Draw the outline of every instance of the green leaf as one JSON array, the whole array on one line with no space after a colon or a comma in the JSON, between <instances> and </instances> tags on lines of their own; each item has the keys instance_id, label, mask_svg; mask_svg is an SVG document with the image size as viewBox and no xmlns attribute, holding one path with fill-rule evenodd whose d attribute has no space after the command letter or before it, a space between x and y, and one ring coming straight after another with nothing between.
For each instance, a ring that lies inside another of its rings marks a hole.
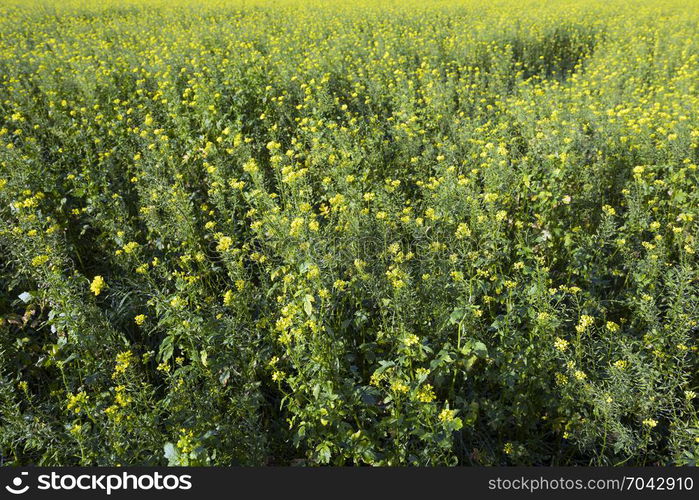
<instances>
[{"instance_id":1,"label":"green leaf","mask_svg":"<svg viewBox=\"0 0 699 500\"><path fill-rule=\"evenodd\" d=\"M460 323L463 318L465 314L465 312L463 308L457 307L452 312L449 318L449 321L452 325Z\"/></svg>"},{"instance_id":2,"label":"green leaf","mask_svg":"<svg viewBox=\"0 0 699 500\"><path fill-rule=\"evenodd\" d=\"M178 465L180 460L180 455L178 450L173 444L168 442L163 447L164 451L164 455L168 462L168 466Z\"/></svg>"},{"instance_id":3,"label":"green leaf","mask_svg":"<svg viewBox=\"0 0 699 500\"><path fill-rule=\"evenodd\" d=\"M225 371L224 369L220 375L219 380L219 382L224 386L226 386L231 376L230 369L225 369Z\"/></svg>"},{"instance_id":4,"label":"green leaf","mask_svg":"<svg viewBox=\"0 0 699 500\"><path fill-rule=\"evenodd\" d=\"M329 463L331 457L331 453L330 448L327 442L323 442L316 449L318 454L318 458L319 462L325 464Z\"/></svg>"},{"instance_id":5,"label":"green leaf","mask_svg":"<svg viewBox=\"0 0 699 500\"><path fill-rule=\"evenodd\" d=\"M479 358L486 358L488 354L488 352L487 348L485 344L479 341L474 341L471 346L473 351Z\"/></svg>"},{"instance_id":6,"label":"green leaf","mask_svg":"<svg viewBox=\"0 0 699 500\"><path fill-rule=\"evenodd\" d=\"M303 300L303 306L304 310L308 316L311 316L313 312L313 307L312 303L314 299L312 295L308 294L306 294Z\"/></svg>"},{"instance_id":7,"label":"green leaf","mask_svg":"<svg viewBox=\"0 0 699 500\"><path fill-rule=\"evenodd\" d=\"M172 336L167 336L160 345L159 354L160 361L167 362L172 356L174 351L173 338Z\"/></svg>"},{"instance_id":8,"label":"green leaf","mask_svg":"<svg viewBox=\"0 0 699 500\"><path fill-rule=\"evenodd\" d=\"M395 366L395 362L383 360L379 362L380 366L374 373L378 375L382 373L389 368Z\"/></svg>"}]
</instances>

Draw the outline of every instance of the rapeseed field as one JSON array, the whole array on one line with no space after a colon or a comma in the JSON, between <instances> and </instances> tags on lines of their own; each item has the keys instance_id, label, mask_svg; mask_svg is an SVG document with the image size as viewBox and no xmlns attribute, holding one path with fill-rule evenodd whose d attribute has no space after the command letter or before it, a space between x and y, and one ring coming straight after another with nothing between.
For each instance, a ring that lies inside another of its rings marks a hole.
<instances>
[{"instance_id":1,"label":"rapeseed field","mask_svg":"<svg viewBox=\"0 0 699 500\"><path fill-rule=\"evenodd\" d=\"M695 465L699 459L697 332L699 327L699 3L695 0L300 1L0 0L0 464L21 465Z\"/></svg>"}]
</instances>

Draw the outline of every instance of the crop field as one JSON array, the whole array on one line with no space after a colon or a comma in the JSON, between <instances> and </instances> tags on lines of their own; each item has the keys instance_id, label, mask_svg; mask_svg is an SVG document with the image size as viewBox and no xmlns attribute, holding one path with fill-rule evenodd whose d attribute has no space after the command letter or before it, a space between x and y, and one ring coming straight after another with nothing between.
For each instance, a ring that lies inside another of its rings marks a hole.
<instances>
[{"instance_id":1,"label":"crop field","mask_svg":"<svg viewBox=\"0 0 699 500\"><path fill-rule=\"evenodd\" d=\"M301 1L0 0L0 465L695 465L699 460L698 372L699 280L699 2L694 0Z\"/></svg>"}]
</instances>

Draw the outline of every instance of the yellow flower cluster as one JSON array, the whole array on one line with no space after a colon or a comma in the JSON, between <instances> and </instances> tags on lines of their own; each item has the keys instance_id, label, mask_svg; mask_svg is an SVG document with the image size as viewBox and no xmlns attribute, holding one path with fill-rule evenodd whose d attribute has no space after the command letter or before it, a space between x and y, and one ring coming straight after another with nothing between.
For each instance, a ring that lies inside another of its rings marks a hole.
<instances>
[{"instance_id":1,"label":"yellow flower cluster","mask_svg":"<svg viewBox=\"0 0 699 500\"><path fill-rule=\"evenodd\" d=\"M90 285L90 290L95 296L99 295L105 289L107 285L102 276L99 275L95 276Z\"/></svg>"}]
</instances>

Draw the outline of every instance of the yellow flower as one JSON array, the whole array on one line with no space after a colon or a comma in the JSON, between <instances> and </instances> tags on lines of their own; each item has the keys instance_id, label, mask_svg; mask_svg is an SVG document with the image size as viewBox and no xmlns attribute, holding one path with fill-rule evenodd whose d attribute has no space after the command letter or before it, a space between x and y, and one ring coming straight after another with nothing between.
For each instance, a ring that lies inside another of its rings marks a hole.
<instances>
[{"instance_id":1,"label":"yellow flower","mask_svg":"<svg viewBox=\"0 0 699 500\"><path fill-rule=\"evenodd\" d=\"M591 326L594 322L594 318L588 315L582 315L579 320L579 322L577 326L576 325L576 330L578 333L582 333L587 330L589 326Z\"/></svg>"},{"instance_id":2,"label":"yellow flower","mask_svg":"<svg viewBox=\"0 0 699 500\"><path fill-rule=\"evenodd\" d=\"M124 245L123 249L126 254L128 254L132 253L138 248L139 244L136 242L131 241L125 245Z\"/></svg>"},{"instance_id":3,"label":"yellow flower","mask_svg":"<svg viewBox=\"0 0 699 500\"><path fill-rule=\"evenodd\" d=\"M115 387L115 403L119 406L124 407L128 405L132 400L131 396L126 395L126 387L122 385L118 385L120 386Z\"/></svg>"},{"instance_id":4,"label":"yellow flower","mask_svg":"<svg viewBox=\"0 0 699 500\"><path fill-rule=\"evenodd\" d=\"M181 307L185 304L185 300L178 296L174 296L170 301L170 305L175 308L177 308Z\"/></svg>"},{"instance_id":5,"label":"yellow flower","mask_svg":"<svg viewBox=\"0 0 699 500\"><path fill-rule=\"evenodd\" d=\"M558 351L562 352L566 351L569 345L569 343L567 340L557 337L554 342L554 346Z\"/></svg>"},{"instance_id":6,"label":"yellow flower","mask_svg":"<svg viewBox=\"0 0 699 500\"><path fill-rule=\"evenodd\" d=\"M143 314L142 314L135 316L135 318L134 319L136 324L140 326L141 325L145 322L146 318L147 317Z\"/></svg>"},{"instance_id":7,"label":"yellow flower","mask_svg":"<svg viewBox=\"0 0 699 500\"><path fill-rule=\"evenodd\" d=\"M90 285L90 289L95 296L98 296L107 286L102 276L98 275L94 277L94 278Z\"/></svg>"},{"instance_id":8,"label":"yellow flower","mask_svg":"<svg viewBox=\"0 0 699 500\"><path fill-rule=\"evenodd\" d=\"M404 383L401 381L395 381L391 383L391 390L397 393L406 393L409 391L409 387Z\"/></svg>"},{"instance_id":9,"label":"yellow flower","mask_svg":"<svg viewBox=\"0 0 699 500\"><path fill-rule=\"evenodd\" d=\"M114 375L121 374L125 373L125 372L130 365L133 359L132 351L128 350L121 353L117 354L116 358L116 362L114 371Z\"/></svg>"},{"instance_id":10,"label":"yellow flower","mask_svg":"<svg viewBox=\"0 0 699 500\"><path fill-rule=\"evenodd\" d=\"M314 279L320 276L320 270L318 266L313 264L309 266L307 271L306 274L307 278L310 280Z\"/></svg>"},{"instance_id":11,"label":"yellow flower","mask_svg":"<svg viewBox=\"0 0 699 500\"><path fill-rule=\"evenodd\" d=\"M434 401L436 397L434 393L433 387L429 384L424 384L417 392L416 397L419 402L428 403Z\"/></svg>"},{"instance_id":12,"label":"yellow flower","mask_svg":"<svg viewBox=\"0 0 699 500\"><path fill-rule=\"evenodd\" d=\"M418 336L414 334L409 334L404 337L402 341L403 343L406 347L411 347L418 344L420 340Z\"/></svg>"},{"instance_id":13,"label":"yellow flower","mask_svg":"<svg viewBox=\"0 0 699 500\"><path fill-rule=\"evenodd\" d=\"M246 162L244 163L243 168L244 171L252 175L252 174L256 173L259 169L256 162L253 158L251 158Z\"/></svg>"},{"instance_id":14,"label":"yellow flower","mask_svg":"<svg viewBox=\"0 0 699 500\"><path fill-rule=\"evenodd\" d=\"M180 432L181 436L177 442L177 446L182 455L186 455L190 453L195 449L196 445L193 431L184 429L181 429Z\"/></svg>"},{"instance_id":15,"label":"yellow flower","mask_svg":"<svg viewBox=\"0 0 699 500\"><path fill-rule=\"evenodd\" d=\"M457 228L455 235L457 239L463 239L468 237L471 235L471 231L466 223L461 223Z\"/></svg>"},{"instance_id":16,"label":"yellow flower","mask_svg":"<svg viewBox=\"0 0 699 500\"><path fill-rule=\"evenodd\" d=\"M446 423L453 421L456 414L456 410L452 410L445 408L440 413L438 417L441 422Z\"/></svg>"},{"instance_id":17,"label":"yellow flower","mask_svg":"<svg viewBox=\"0 0 699 500\"><path fill-rule=\"evenodd\" d=\"M300 232L303 227L305 221L302 217L298 217L294 219L293 219L290 225L290 229L289 234L291 236L297 236Z\"/></svg>"},{"instance_id":18,"label":"yellow flower","mask_svg":"<svg viewBox=\"0 0 699 500\"><path fill-rule=\"evenodd\" d=\"M620 327L617 323L610 321L609 320L606 324L606 328L611 332L614 333L619 331Z\"/></svg>"},{"instance_id":19,"label":"yellow flower","mask_svg":"<svg viewBox=\"0 0 699 500\"><path fill-rule=\"evenodd\" d=\"M216 249L220 252L224 252L228 250L232 245L233 241L231 237L226 236L222 236L218 239L218 243Z\"/></svg>"},{"instance_id":20,"label":"yellow flower","mask_svg":"<svg viewBox=\"0 0 699 500\"><path fill-rule=\"evenodd\" d=\"M76 415L82 411L82 407L86 404L88 400L88 395L83 391L81 391L77 394L68 394L67 407L68 410L72 410Z\"/></svg>"},{"instance_id":21,"label":"yellow flower","mask_svg":"<svg viewBox=\"0 0 699 500\"><path fill-rule=\"evenodd\" d=\"M346 286L347 286L348 282L343 280L337 280L333 283L333 287L341 291L345 290Z\"/></svg>"},{"instance_id":22,"label":"yellow flower","mask_svg":"<svg viewBox=\"0 0 699 500\"><path fill-rule=\"evenodd\" d=\"M552 319L552 315L546 311L542 311L537 314L537 321L540 323L545 323ZM559 340L557 337L556 342Z\"/></svg>"},{"instance_id":23,"label":"yellow flower","mask_svg":"<svg viewBox=\"0 0 699 500\"><path fill-rule=\"evenodd\" d=\"M608 216L612 216L616 215L616 212L614 208L609 205L604 205L602 208L602 209L606 215L607 214Z\"/></svg>"},{"instance_id":24,"label":"yellow flower","mask_svg":"<svg viewBox=\"0 0 699 500\"><path fill-rule=\"evenodd\" d=\"M656 420L652 419L646 419L642 421L643 425L651 429L657 426L658 422Z\"/></svg>"},{"instance_id":25,"label":"yellow flower","mask_svg":"<svg viewBox=\"0 0 699 500\"><path fill-rule=\"evenodd\" d=\"M33 258L31 262L34 267L39 267L48 262L49 260L49 256L47 255L38 255Z\"/></svg>"}]
</instances>

